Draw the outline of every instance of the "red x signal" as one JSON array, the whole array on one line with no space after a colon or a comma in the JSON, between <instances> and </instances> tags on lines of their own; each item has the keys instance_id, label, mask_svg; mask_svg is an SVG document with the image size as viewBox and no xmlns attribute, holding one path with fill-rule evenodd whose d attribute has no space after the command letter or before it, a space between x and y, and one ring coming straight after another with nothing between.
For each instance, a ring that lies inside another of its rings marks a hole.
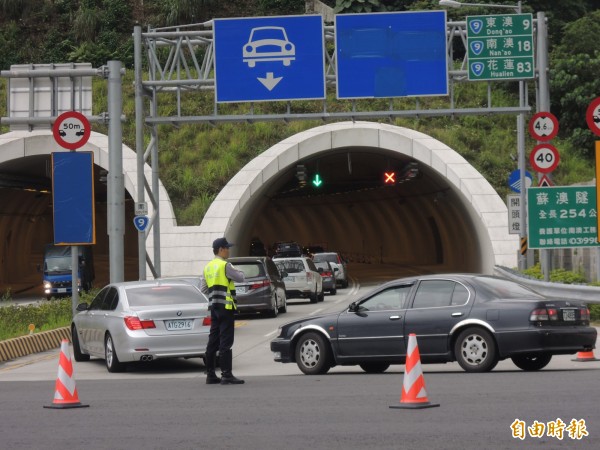
<instances>
[{"instance_id":1,"label":"red x signal","mask_svg":"<svg viewBox=\"0 0 600 450\"><path fill-rule=\"evenodd\" d=\"M396 180L395 182L396 173L394 172L384 172L384 184L395 184Z\"/></svg>"}]
</instances>

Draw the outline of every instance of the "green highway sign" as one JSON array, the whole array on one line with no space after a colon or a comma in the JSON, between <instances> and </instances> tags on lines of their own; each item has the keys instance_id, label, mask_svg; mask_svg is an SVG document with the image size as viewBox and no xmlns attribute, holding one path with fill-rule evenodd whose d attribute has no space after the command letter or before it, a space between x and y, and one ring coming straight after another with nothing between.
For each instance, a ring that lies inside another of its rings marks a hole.
<instances>
[{"instance_id":1,"label":"green highway sign","mask_svg":"<svg viewBox=\"0 0 600 450\"><path fill-rule=\"evenodd\" d=\"M527 189L528 239L529 248L544 249L598 246L598 224L596 204L596 186L563 187L543 187L531 188Z\"/></svg>"},{"instance_id":2,"label":"green highway sign","mask_svg":"<svg viewBox=\"0 0 600 450\"><path fill-rule=\"evenodd\" d=\"M485 80L505 80L531 78L535 76L534 67L533 21L532 14L505 14L501 15L475 16L467 16L468 79L472 81Z\"/></svg>"}]
</instances>

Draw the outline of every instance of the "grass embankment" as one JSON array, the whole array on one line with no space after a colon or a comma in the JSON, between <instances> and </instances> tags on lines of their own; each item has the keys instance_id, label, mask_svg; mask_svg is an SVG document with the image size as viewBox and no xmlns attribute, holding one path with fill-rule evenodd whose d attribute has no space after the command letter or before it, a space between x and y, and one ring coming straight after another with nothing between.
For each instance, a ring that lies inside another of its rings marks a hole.
<instances>
[{"instance_id":1,"label":"grass embankment","mask_svg":"<svg viewBox=\"0 0 600 450\"><path fill-rule=\"evenodd\" d=\"M35 326L34 333L44 331L52 330L70 325L72 317L72 301L70 296L65 298L55 299L37 304L25 305L10 305L0 307L0 340L4 340L19 337L29 334L29 327L31 323ZM93 297L98 291L96 290L81 294L80 302L90 302ZM10 295L5 294L0 299L4 301L10 300Z\"/></svg>"}]
</instances>

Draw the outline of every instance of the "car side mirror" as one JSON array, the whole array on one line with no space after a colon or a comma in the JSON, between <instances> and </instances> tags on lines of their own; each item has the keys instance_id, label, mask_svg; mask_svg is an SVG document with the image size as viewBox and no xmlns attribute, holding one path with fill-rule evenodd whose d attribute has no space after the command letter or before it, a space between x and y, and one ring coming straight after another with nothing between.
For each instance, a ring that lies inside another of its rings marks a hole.
<instances>
[{"instance_id":1,"label":"car side mirror","mask_svg":"<svg viewBox=\"0 0 600 450\"><path fill-rule=\"evenodd\" d=\"M339 272L339 268L335 267L337 268L334 268L334 272Z\"/></svg>"},{"instance_id":2,"label":"car side mirror","mask_svg":"<svg viewBox=\"0 0 600 450\"><path fill-rule=\"evenodd\" d=\"M88 310L88 304L86 303L79 303L76 308L77 311L84 311Z\"/></svg>"},{"instance_id":3,"label":"car side mirror","mask_svg":"<svg viewBox=\"0 0 600 450\"><path fill-rule=\"evenodd\" d=\"M324 268L320 267L319 266L318 271L321 275L323 273L323 269Z\"/></svg>"},{"instance_id":4,"label":"car side mirror","mask_svg":"<svg viewBox=\"0 0 600 450\"><path fill-rule=\"evenodd\" d=\"M348 310L351 312L358 312L359 308L359 304L358 306L357 302L353 302L349 305Z\"/></svg>"}]
</instances>

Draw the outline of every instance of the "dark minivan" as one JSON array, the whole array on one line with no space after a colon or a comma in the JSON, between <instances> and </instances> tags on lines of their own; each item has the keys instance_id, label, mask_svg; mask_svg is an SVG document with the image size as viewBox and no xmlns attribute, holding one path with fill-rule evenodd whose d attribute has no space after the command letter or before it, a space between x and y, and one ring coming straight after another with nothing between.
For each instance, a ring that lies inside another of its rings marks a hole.
<instances>
[{"instance_id":1,"label":"dark minivan","mask_svg":"<svg viewBox=\"0 0 600 450\"><path fill-rule=\"evenodd\" d=\"M277 268L269 256L252 256L250 257L238 257L228 258L228 260L235 268L245 273L245 281L242 283L235 283L237 304L239 313L259 312L268 314L272 317L276 317L279 312L285 313L287 310L287 303L285 291L285 285Z\"/></svg>"}]
</instances>

